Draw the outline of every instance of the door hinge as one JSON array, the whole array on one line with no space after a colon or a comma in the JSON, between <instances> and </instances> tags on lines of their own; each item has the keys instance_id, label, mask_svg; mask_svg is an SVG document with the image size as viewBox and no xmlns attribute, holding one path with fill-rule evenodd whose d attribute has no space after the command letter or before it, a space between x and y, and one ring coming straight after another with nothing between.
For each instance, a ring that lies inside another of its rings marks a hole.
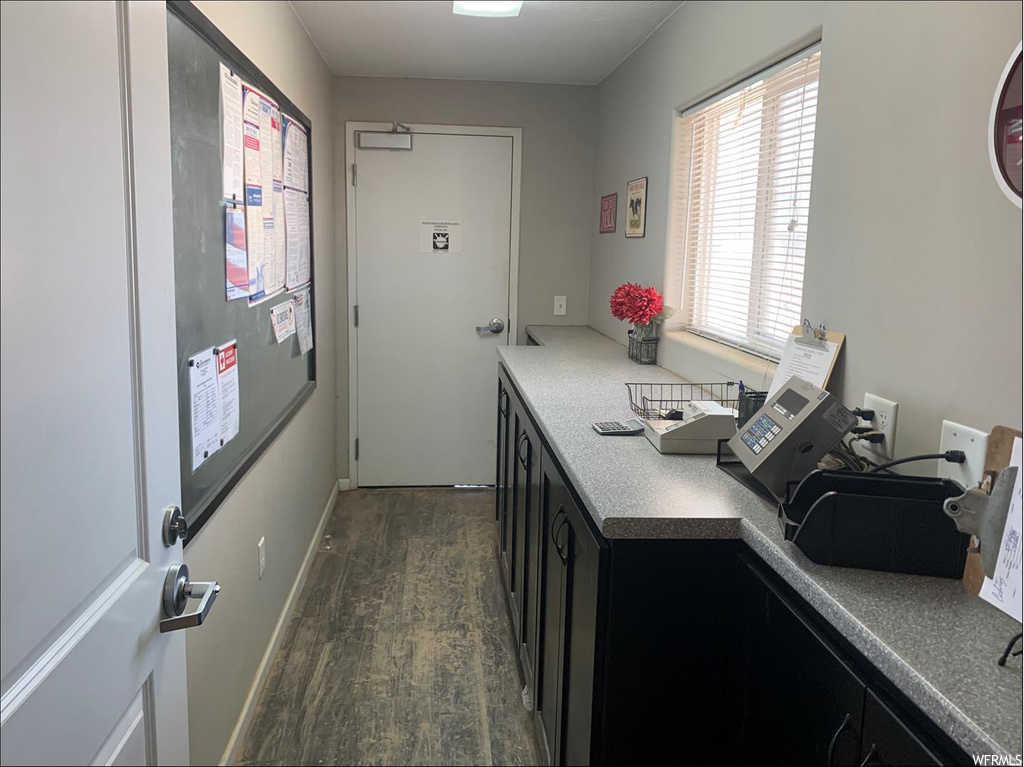
<instances>
[{"instance_id":1,"label":"door hinge","mask_svg":"<svg viewBox=\"0 0 1024 767\"><path fill-rule=\"evenodd\" d=\"M357 164L352 162L351 169L352 185L355 186L357 185Z\"/></svg>"},{"instance_id":2,"label":"door hinge","mask_svg":"<svg viewBox=\"0 0 1024 767\"><path fill-rule=\"evenodd\" d=\"M354 457L357 462L359 460L360 452L360 442L358 437L354 441Z\"/></svg>"},{"instance_id":3,"label":"door hinge","mask_svg":"<svg viewBox=\"0 0 1024 767\"><path fill-rule=\"evenodd\" d=\"M353 313L354 321L354 328L359 326L359 305L354 305L354 315Z\"/></svg>"}]
</instances>

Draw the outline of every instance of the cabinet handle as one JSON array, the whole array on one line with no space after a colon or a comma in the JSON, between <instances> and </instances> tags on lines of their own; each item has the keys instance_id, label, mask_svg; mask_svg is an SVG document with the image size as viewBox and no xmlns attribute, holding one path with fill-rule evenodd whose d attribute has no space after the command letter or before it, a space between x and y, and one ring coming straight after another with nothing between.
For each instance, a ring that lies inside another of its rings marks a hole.
<instances>
[{"instance_id":1,"label":"cabinet handle","mask_svg":"<svg viewBox=\"0 0 1024 767\"><path fill-rule=\"evenodd\" d=\"M559 545L557 539L557 533L560 528L560 523L557 522L559 515L565 516L564 506L560 505L558 510L552 518L550 529L550 535L552 543L558 551Z\"/></svg>"},{"instance_id":2,"label":"cabinet handle","mask_svg":"<svg viewBox=\"0 0 1024 767\"><path fill-rule=\"evenodd\" d=\"M874 763L882 763L878 757L878 749L877 744L872 744L867 754L861 763L861 767Z\"/></svg>"},{"instance_id":3,"label":"cabinet handle","mask_svg":"<svg viewBox=\"0 0 1024 767\"><path fill-rule=\"evenodd\" d=\"M517 453L521 464L525 469L527 467L529 456L529 444L527 432L523 432L517 447ZM523 447L525 444L527 448L525 457L523 454Z\"/></svg>"},{"instance_id":4,"label":"cabinet handle","mask_svg":"<svg viewBox=\"0 0 1024 767\"><path fill-rule=\"evenodd\" d=\"M829 743L827 753L827 767L832 767L833 764L834 752L838 739L842 733L849 725L851 721L851 715L847 713L839 727L833 735Z\"/></svg>"},{"instance_id":5,"label":"cabinet handle","mask_svg":"<svg viewBox=\"0 0 1024 767\"><path fill-rule=\"evenodd\" d=\"M567 557L564 550L565 544L565 540L560 538L560 533L568 527L568 520L567 515L563 513L563 517L556 530L554 530L553 535L556 551L564 566L567 562Z\"/></svg>"},{"instance_id":6,"label":"cabinet handle","mask_svg":"<svg viewBox=\"0 0 1024 767\"><path fill-rule=\"evenodd\" d=\"M508 407L509 397L508 392L503 390L499 395L499 411L501 415L507 417L508 413Z\"/></svg>"}]
</instances>

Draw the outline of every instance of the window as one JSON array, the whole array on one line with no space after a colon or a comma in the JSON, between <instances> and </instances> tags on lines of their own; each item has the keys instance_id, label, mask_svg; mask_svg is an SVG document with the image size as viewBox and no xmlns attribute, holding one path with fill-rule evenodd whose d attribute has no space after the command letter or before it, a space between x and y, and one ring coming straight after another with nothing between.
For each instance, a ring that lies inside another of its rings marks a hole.
<instances>
[{"instance_id":1,"label":"window","mask_svg":"<svg viewBox=\"0 0 1024 767\"><path fill-rule=\"evenodd\" d=\"M677 117L670 258L678 265L681 313L687 330L771 359L778 359L788 334L800 322L820 53L806 51Z\"/></svg>"}]
</instances>

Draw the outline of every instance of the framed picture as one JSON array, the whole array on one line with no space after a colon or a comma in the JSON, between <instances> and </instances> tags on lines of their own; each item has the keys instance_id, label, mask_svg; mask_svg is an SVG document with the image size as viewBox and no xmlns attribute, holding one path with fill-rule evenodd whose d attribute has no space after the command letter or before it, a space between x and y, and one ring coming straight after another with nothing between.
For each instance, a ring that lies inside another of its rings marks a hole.
<instances>
[{"instance_id":1,"label":"framed picture","mask_svg":"<svg viewBox=\"0 0 1024 767\"><path fill-rule=\"evenodd\" d=\"M627 182L627 204L625 238L641 238L645 236L647 202L647 191L648 177L643 177Z\"/></svg>"},{"instance_id":2,"label":"framed picture","mask_svg":"<svg viewBox=\"0 0 1024 767\"><path fill-rule=\"evenodd\" d=\"M613 233L616 231L617 211L617 193L612 193L601 197L600 208L600 216L599 233Z\"/></svg>"}]
</instances>

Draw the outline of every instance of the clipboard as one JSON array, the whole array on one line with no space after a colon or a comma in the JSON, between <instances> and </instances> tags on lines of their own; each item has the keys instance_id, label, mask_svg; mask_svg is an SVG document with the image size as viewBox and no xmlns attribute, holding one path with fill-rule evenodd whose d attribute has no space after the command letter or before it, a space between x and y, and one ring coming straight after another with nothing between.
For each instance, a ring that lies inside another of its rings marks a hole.
<instances>
[{"instance_id":1,"label":"clipboard","mask_svg":"<svg viewBox=\"0 0 1024 767\"><path fill-rule=\"evenodd\" d=\"M845 341L845 334L827 329L822 325L814 328L806 318L802 325L795 326L785 348L769 390L769 397L793 375L798 375L825 390ZM811 355L804 354L801 360L795 360L795 350L811 350L817 354Z\"/></svg>"},{"instance_id":2,"label":"clipboard","mask_svg":"<svg viewBox=\"0 0 1024 767\"><path fill-rule=\"evenodd\" d=\"M1021 431L1004 426L996 425L992 430L989 437L981 486L990 490L1000 471L1009 465L1014 438L1024 436ZM962 583L965 590L977 596L980 592L985 576L981 563L980 553L971 550L976 543L972 537L963 575Z\"/></svg>"}]
</instances>

